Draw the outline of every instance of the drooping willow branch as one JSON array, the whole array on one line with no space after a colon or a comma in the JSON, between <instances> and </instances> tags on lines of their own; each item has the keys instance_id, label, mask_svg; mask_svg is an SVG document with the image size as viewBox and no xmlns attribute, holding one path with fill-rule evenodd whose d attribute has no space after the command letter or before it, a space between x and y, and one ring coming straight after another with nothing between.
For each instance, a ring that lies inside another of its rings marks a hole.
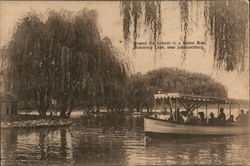
<instances>
[{"instance_id":1,"label":"drooping willow branch","mask_svg":"<svg viewBox=\"0 0 250 166\"><path fill-rule=\"evenodd\" d=\"M189 17L189 7L188 3L190 3L186 0L182 0L184 1L179 1L180 14L181 18L180 17L181 23L181 30L183 34L183 43L186 43L188 34ZM184 59L186 56L186 51L187 50L183 49Z\"/></svg>"},{"instance_id":2,"label":"drooping willow branch","mask_svg":"<svg viewBox=\"0 0 250 166\"><path fill-rule=\"evenodd\" d=\"M161 25L162 27L161 18L161 3L158 1L153 0L155 1L122 1L121 4L121 13L123 17L123 35L126 46L129 43L131 34L131 29L133 29L133 40L134 46L136 46L136 42L140 32L140 24L144 19L144 25L146 25L146 30L150 30L152 38L155 43L159 39L161 32ZM144 14L144 18L142 17Z\"/></svg>"},{"instance_id":3,"label":"drooping willow branch","mask_svg":"<svg viewBox=\"0 0 250 166\"><path fill-rule=\"evenodd\" d=\"M247 49L248 45L248 32L249 28L248 23L248 4L244 1L238 1L222 0L220 1L207 1L203 3L196 3L196 5L204 5L205 7L203 19L205 18L206 25L205 31L210 34L213 44L213 52L214 62L217 68L221 68L230 71L237 70L242 71L246 70L247 57L248 51ZM162 2L154 0L155 1L121 1L121 11L123 18L123 35L126 46L131 39L131 29L133 32L133 42L136 42L140 32L139 30L140 24L143 20L147 30L150 30L152 36L155 43L160 38L162 26L161 17L161 4ZM192 8L192 1L182 0L178 1L179 7L183 42L187 41L188 35L188 31L193 29L190 25L193 15L189 11L196 10L193 12L199 13L200 8ZM187 53L184 49L184 55Z\"/></svg>"},{"instance_id":4,"label":"drooping willow branch","mask_svg":"<svg viewBox=\"0 0 250 166\"><path fill-rule=\"evenodd\" d=\"M161 22L161 3L158 1L146 1L145 4L145 22L146 26L148 26L153 34L153 38L154 42L156 42L161 34L162 23Z\"/></svg>"},{"instance_id":5,"label":"drooping willow branch","mask_svg":"<svg viewBox=\"0 0 250 166\"><path fill-rule=\"evenodd\" d=\"M207 7L207 10L205 10L205 18L207 22L208 31L212 37L214 42L214 62L218 68L223 68L228 71L238 70L240 71L244 71L246 66L246 61L248 42L248 29L249 31L248 22L248 14L249 16L248 8L248 4L244 1L234 1L225 0L221 1L210 1L206 3Z\"/></svg>"}]
</instances>

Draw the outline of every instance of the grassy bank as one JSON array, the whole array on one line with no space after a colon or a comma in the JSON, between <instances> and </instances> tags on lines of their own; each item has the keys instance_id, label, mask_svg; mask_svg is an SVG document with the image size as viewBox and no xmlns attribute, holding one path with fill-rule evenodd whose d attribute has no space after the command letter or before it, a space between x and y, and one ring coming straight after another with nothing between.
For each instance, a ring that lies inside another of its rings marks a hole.
<instances>
[{"instance_id":1,"label":"grassy bank","mask_svg":"<svg viewBox=\"0 0 250 166\"><path fill-rule=\"evenodd\" d=\"M18 115L2 116L1 117L1 122L9 122L18 121L33 120L37 120L44 119L48 120L57 119L64 119L60 117L43 116L35 115L20 114L16 114Z\"/></svg>"},{"instance_id":2,"label":"grassy bank","mask_svg":"<svg viewBox=\"0 0 250 166\"><path fill-rule=\"evenodd\" d=\"M1 128L28 128L47 127L51 127L64 126L72 124L72 121L69 119L67 119L59 117L44 116L34 115L27 115L17 114L19 115L5 116L6 117L1 116Z\"/></svg>"}]
</instances>

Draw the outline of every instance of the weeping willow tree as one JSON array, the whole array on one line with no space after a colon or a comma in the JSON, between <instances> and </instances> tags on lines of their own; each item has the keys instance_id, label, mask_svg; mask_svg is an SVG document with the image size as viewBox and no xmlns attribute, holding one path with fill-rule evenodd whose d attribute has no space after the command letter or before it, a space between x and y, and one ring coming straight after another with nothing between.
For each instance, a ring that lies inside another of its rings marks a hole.
<instances>
[{"instance_id":1,"label":"weeping willow tree","mask_svg":"<svg viewBox=\"0 0 250 166\"><path fill-rule=\"evenodd\" d=\"M99 80L96 77L100 61L100 50L99 52L100 38L99 31L97 25L97 17L96 12L91 10L83 9L74 16L73 17L73 13L66 11L62 11L58 12L52 11L49 14L48 20L45 23L48 28L50 48L48 48L51 52L52 57L52 61L54 64L54 71L51 73L54 73L54 95L53 97L57 100L61 116L69 116L73 108L75 98L79 90L85 88L87 81L92 80L95 82ZM89 87L92 94L95 89L90 89L93 87ZM67 112L68 108L70 110Z\"/></svg>"},{"instance_id":2,"label":"weeping willow tree","mask_svg":"<svg viewBox=\"0 0 250 166\"><path fill-rule=\"evenodd\" d=\"M44 31L45 25L36 14L31 14L19 20L17 24L16 29L10 42L8 48L9 62L11 65L9 73L10 73L9 78L14 86L11 89L12 92L18 95L21 100L29 100L33 98L37 109L40 115L45 115L46 111L49 107L49 102L52 95L52 90L50 76L47 74L50 69L51 64L48 64L48 54L44 54L46 51L46 35Z\"/></svg>"},{"instance_id":3,"label":"weeping willow tree","mask_svg":"<svg viewBox=\"0 0 250 166\"><path fill-rule=\"evenodd\" d=\"M58 12L52 10L48 13L48 17L46 21L42 21L38 15L34 13L30 13L25 16L18 22L11 41L8 46L8 53L12 66L9 73L13 73L10 78L15 86L11 90L18 95L21 100L33 100L40 115L45 115L52 103L56 104L57 108L60 112L60 116L64 117L68 117L74 107L75 100L80 96L88 96L84 98L90 103L97 105L96 101L107 93L103 88L114 81L123 85L128 69L124 63L119 58L119 54L111 50L113 49L112 43L101 39L97 23L97 13L93 10L83 9L77 13L73 13L68 11L63 10Z\"/></svg>"},{"instance_id":4,"label":"weeping willow tree","mask_svg":"<svg viewBox=\"0 0 250 166\"><path fill-rule=\"evenodd\" d=\"M189 2L186 0L181 0L183 1L179 1L180 14L181 18L180 16L181 24L181 28L182 34L183 32L182 39L183 43L186 43L188 34L189 22ZM186 49L181 50L183 51L183 56L185 59L186 55Z\"/></svg>"},{"instance_id":5,"label":"weeping willow tree","mask_svg":"<svg viewBox=\"0 0 250 166\"><path fill-rule=\"evenodd\" d=\"M89 77L86 81L86 88L82 89L79 96L81 104L86 112L99 112L101 106L105 106L108 111L119 111L123 110L125 106L126 100L125 96L126 92L127 77L129 69L129 63L122 59L122 55L113 45L109 38L105 37L105 38L101 40L99 47L101 54L101 58L99 62L98 68L96 72L92 69L91 70L94 77Z\"/></svg>"},{"instance_id":6,"label":"weeping willow tree","mask_svg":"<svg viewBox=\"0 0 250 166\"><path fill-rule=\"evenodd\" d=\"M126 44L127 46L131 38L131 32L133 35L133 39L134 47L136 46L136 42L138 37L139 37L140 31L140 25L143 21L144 25L146 25L146 29L144 30L149 30L151 35L151 37L156 46L157 42L159 39L161 32L162 23L161 22L161 5L160 1L121 1L121 13L123 17L123 36Z\"/></svg>"},{"instance_id":7,"label":"weeping willow tree","mask_svg":"<svg viewBox=\"0 0 250 166\"><path fill-rule=\"evenodd\" d=\"M9 67L10 67L10 63L8 63L7 52L7 50L5 49L1 49L0 52L0 93L3 94L8 94L10 90L11 84L10 80L6 79L7 78L9 73L7 72Z\"/></svg>"},{"instance_id":8,"label":"weeping willow tree","mask_svg":"<svg viewBox=\"0 0 250 166\"><path fill-rule=\"evenodd\" d=\"M207 20L208 26L208 30L213 38L214 40L214 58L217 65L219 68L224 67L227 71L238 70L242 71L246 69L246 56L248 56L247 50L248 46L249 34L248 35L249 27L249 22L248 18L249 12L249 6L246 1L234 1L225 0L221 1L210 1L206 3L207 7L207 10L205 10L205 15Z\"/></svg>"},{"instance_id":9,"label":"weeping willow tree","mask_svg":"<svg viewBox=\"0 0 250 166\"><path fill-rule=\"evenodd\" d=\"M199 13L200 8L193 8L193 5L202 5L205 7L204 14L199 16L205 18L206 22L206 29L205 27L206 34L210 34L213 44L213 51L214 63L217 68L226 70L227 71L231 71L235 70L242 71L248 70L248 65L246 67L248 51L248 36L249 26L248 24L249 6L246 1L234 1L228 0L212 1L198 2L196 1L178 0L178 6L180 14L180 27L182 35L182 40L183 42L187 41L188 36L188 32L192 30L191 24L194 24L193 14L189 11ZM161 21L161 3L169 3L153 0L151 1L121 1L121 11L123 18L123 36L126 44L131 38L131 30L133 30L133 42L136 42L139 35L139 30L140 24L145 25L150 31L154 41L160 40L162 26ZM184 58L187 50L183 50Z\"/></svg>"},{"instance_id":10,"label":"weeping willow tree","mask_svg":"<svg viewBox=\"0 0 250 166\"><path fill-rule=\"evenodd\" d=\"M104 63L102 63L103 87L102 85L103 90L102 90L104 95L103 98L103 106L104 104L109 112L109 110L114 111L123 111L126 105L126 91L129 67L130 64L125 61L121 57L123 56L122 55L119 51L119 50L114 47L110 39L106 37L102 41L101 47L103 59ZM117 58L114 58L109 55L113 55Z\"/></svg>"},{"instance_id":11,"label":"weeping willow tree","mask_svg":"<svg viewBox=\"0 0 250 166\"><path fill-rule=\"evenodd\" d=\"M205 23L206 21L205 35L209 34L211 37L213 45L213 51L214 63L218 69L224 69L227 71L234 71L232 70L244 71L248 68L246 66L248 59L247 60L248 52L248 35L249 28L248 23L249 7L246 1L238 1L223 0L219 1L206 1L203 3L195 3L195 5L204 5L205 9L204 11ZM191 22L193 16L188 12L193 10L199 14L198 8L195 9L191 7L194 5L194 1L181 0L179 2L181 26L182 31L183 35L183 41L186 42L188 35L188 31L192 29L190 25L195 22Z\"/></svg>"}]
</instances>

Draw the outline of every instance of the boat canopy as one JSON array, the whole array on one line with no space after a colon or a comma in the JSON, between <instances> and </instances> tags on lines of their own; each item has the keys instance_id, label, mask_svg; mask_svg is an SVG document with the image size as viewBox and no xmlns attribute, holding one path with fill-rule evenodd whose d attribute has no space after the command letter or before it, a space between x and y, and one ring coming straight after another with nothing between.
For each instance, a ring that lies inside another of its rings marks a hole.
<instances>
[{"instance_id":1,"label":"boat canopy","mask_svg":"<svg viewBox=\"0 0 250 166\"><path fill-rule=\"evenodd\" d=\"M187 100L197 102L212 103L229 104L236 104L245 105L249 105L249 100L237 99L226 98L222 98L206 96L192 95L188 94L176 93L165 93L159 92L159 93L154 95L154 98L157 99L174 99Z\"/></svg>"}]
</instances>

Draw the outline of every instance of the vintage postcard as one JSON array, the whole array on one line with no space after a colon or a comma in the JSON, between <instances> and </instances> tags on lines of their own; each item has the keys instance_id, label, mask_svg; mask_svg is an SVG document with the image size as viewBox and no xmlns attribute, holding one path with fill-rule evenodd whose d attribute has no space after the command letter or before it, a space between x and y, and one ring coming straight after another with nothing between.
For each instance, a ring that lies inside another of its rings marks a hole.
<instances>
[{"instance_id":1,"label":"vintage postcard","mask_svg":"<svg viewBox=\"0 0 250 166\"><path fill-rule=\"evenodd\" d=\"M1 165L122 165L250 165L249 68L249 2L245 0L156 0L140 1L136 0L112 1L35 1L0 1L0 104L1 126Z\"/></svg>"}]
</instances>

